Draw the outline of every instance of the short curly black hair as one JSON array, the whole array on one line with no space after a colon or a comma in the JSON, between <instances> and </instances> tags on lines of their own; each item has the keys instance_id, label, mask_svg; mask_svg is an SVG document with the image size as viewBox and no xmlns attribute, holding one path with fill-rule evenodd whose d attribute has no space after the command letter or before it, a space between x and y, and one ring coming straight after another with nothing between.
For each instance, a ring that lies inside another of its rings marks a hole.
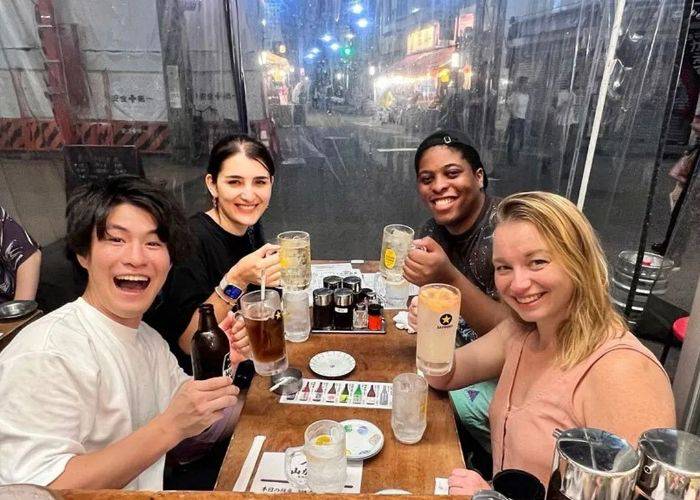
<instances>
[{"instance_id":1,"label":"short curly black hair","mask_svg":"<svg viewBox=\"0 0 700 500\"><path fill-rule=\"evenodd\" d=\"M166 244L173 264L180 262L187 257L191 250L190 238L186 219L180 206L164 189L146 179L131 175L124 175L111 178L101 182L82 185L73 191L67 205L66 212L67 228L66 243L69 257L89 255L91 246L93 229L98 239L102 240L105 236L107 218L114 207L126 203L145 210L155 219L157 225L156 234Z\"/></svg>"}]
</instances>

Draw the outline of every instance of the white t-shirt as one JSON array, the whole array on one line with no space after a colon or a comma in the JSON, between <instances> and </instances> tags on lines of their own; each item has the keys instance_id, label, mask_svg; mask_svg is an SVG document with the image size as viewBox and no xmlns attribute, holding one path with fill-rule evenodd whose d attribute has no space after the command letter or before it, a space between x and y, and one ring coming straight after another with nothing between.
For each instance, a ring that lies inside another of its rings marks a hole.
<instances>
[{"instance_id":1,"label":"white t-shirt","mask_svg":"<svg viewBox=\"0 0 700 500\"><path fill-rule=\"evenodd\" d=\"M99 450L128 435L144 425L167 407L174 393L189 377L182 371L163 338L143 321L136 330L111 320L80 298L26 326L0 355L0 484L21 483L47 485L58 477L73 456ZM164 457L162 457L127 485L127 489L162 490Z\"/></svg>"},{"instance_id":2,"label":"white t-shirt","mask_svg":"<svg viewBox=\"0 0 700 500\"><path fill-rule=\"evenodd\" d=\"M511 114L511 118L520 119L525 119L529 102L529 95L520 91L515 91L510 97L509 101Z\"/></svg>"}]
</instances>

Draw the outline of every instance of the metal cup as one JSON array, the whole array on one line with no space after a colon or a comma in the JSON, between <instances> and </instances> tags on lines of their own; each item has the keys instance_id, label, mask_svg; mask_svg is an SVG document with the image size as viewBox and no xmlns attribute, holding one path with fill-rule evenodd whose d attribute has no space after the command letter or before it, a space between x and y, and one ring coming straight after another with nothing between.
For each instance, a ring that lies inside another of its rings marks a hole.
<instances>
[{"instance_id":1,"label":"metal cup","mask_svg":"<svg viewBox=\"0 0 700 500\"><path fill-rule=\"evenodd\" d=\"M680 430L672 429L651 429L642 434L639 441L639 449L643 454L641 472L637 485L642 492L649 498L677 499L700 498L700 437Z\"/></svg>"}]
</instances>

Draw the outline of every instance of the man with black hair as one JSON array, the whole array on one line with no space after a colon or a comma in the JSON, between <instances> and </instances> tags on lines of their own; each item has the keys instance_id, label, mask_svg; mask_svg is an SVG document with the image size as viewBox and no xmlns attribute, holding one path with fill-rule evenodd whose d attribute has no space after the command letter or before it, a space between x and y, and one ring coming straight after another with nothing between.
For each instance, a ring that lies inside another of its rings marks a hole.
<instances>
[{"instance_id":1,"label":"man with black hair","mask_svg":"<svg viewBox=\"0 0 700 500\"><path fill-rule=\"evenodd\" d=\"M140 320L162 286L172 263L181 260L186 249L185 219L174 201L161 189L140 177L122 176L98 185L87 185L76 189L67 206L67 245L89 277L84 295L27 326L0 355L0 484L31 483L58 488L117 488L162 490L165 453L186 438L198 435L221 419L225 410L236 403L238 390L226 376L194 382L181 369L161 335ZM231 360L236 363L242 360L246 342L242 324L229 318L223 324L232 343Z\"/></svg>"},{"instance_id":2,"label":"man with black hair","mask_svg":"<svg viewBox=\"0 0 700 500\"><path fill-rule=\"evenodd\" d=\"M460 343L469 342L490 331L507 316L507 309L498 300L494 279L491 248L493 229L491 217L499 201L484 192L488 182L479 154L464 134L454 130L440 130L427 137L417 148L414 161L419 195L432 215L420 231L414 249L410 251L404 265L404 274L407 280L419 286L429 283L445 283L457 287L461 293ZM488 406L496 384L492 381L451 392L454 405L463 423L485 449L490 450L488 423ZM414 298L409 311L409 322L415 325L417 302Z\"/></svg>"}]
</instances>

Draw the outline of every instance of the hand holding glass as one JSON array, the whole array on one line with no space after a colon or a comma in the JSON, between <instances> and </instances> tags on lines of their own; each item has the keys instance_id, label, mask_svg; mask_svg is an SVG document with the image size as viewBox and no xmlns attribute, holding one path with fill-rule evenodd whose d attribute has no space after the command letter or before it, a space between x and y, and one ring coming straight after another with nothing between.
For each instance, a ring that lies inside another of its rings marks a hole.
<instances>
[{"instance_id":1,"label":"hand holding glass","mask_svg":"<svg viewBox=\"0 0 700 500\"><path fill-rule=\"evenodd\" d=\"M385 226L383 233L382 246L380 260L380 272L386 281L391 282L399 282L403 280L403 265L409 251L410 251L414 236L414 230L408 226L397 224L394 224Z\"/></svg>"},{"instance_id":2,"label":"hand holding glass","mask_svg":"<svg viewBox=\"0 0 700 500\"><path fill-rule=\"evenodd\" d=\"M299 231L288 231L279 234L277 238L280 249L281 282L284 290L303 290L309 286L311 279L310 237L307 232Z\"/></svg>"},{"instance_id":3,"label":"hand holding glass","mask_svg":"<svg viewBox=\"0 0 700 500\"><path fill-rule=\"evenodd\" d=\"M329 420L319 420L308 426L305 432L305 442L303 447L288 448L285 453L285 472L290 484L301 490L308 488L315 493L339 493L343 491L347 477L346 440L346 435L343 426L337 422ZM307 464L307 472L305 478L302 474L296 473L293 460L295 456L300 454L305 456Z\"/></svg>"},{"instance_id":4,"label":"hand holding glass","mask_svg":"<svg viewBox=\"0 0 700 500\"><path fill-rule=\"evenodd\" d=\"M275 290L264 290L264 297L262 290L248 293L242 296L239 301L241 310L239 314L243 316L250 343L252 357L256 372L262 376L271 376L286 370L288 366L286 354L284 333L279 293Z\"/></svg>"},{"instance_id":5,"label":"hand holding glass","mask_svg":"<svg viewBox=\"0 0 700 500\"><path fill-rule=\"evenodd\" d=\"M452 368L457 328L459 320L461 297L460 290L450 285L440 284L429 284L421 287L418 297L418 304L416 366L426 375L435 376L446 375Z\"/></svg>"}]
</instances>

